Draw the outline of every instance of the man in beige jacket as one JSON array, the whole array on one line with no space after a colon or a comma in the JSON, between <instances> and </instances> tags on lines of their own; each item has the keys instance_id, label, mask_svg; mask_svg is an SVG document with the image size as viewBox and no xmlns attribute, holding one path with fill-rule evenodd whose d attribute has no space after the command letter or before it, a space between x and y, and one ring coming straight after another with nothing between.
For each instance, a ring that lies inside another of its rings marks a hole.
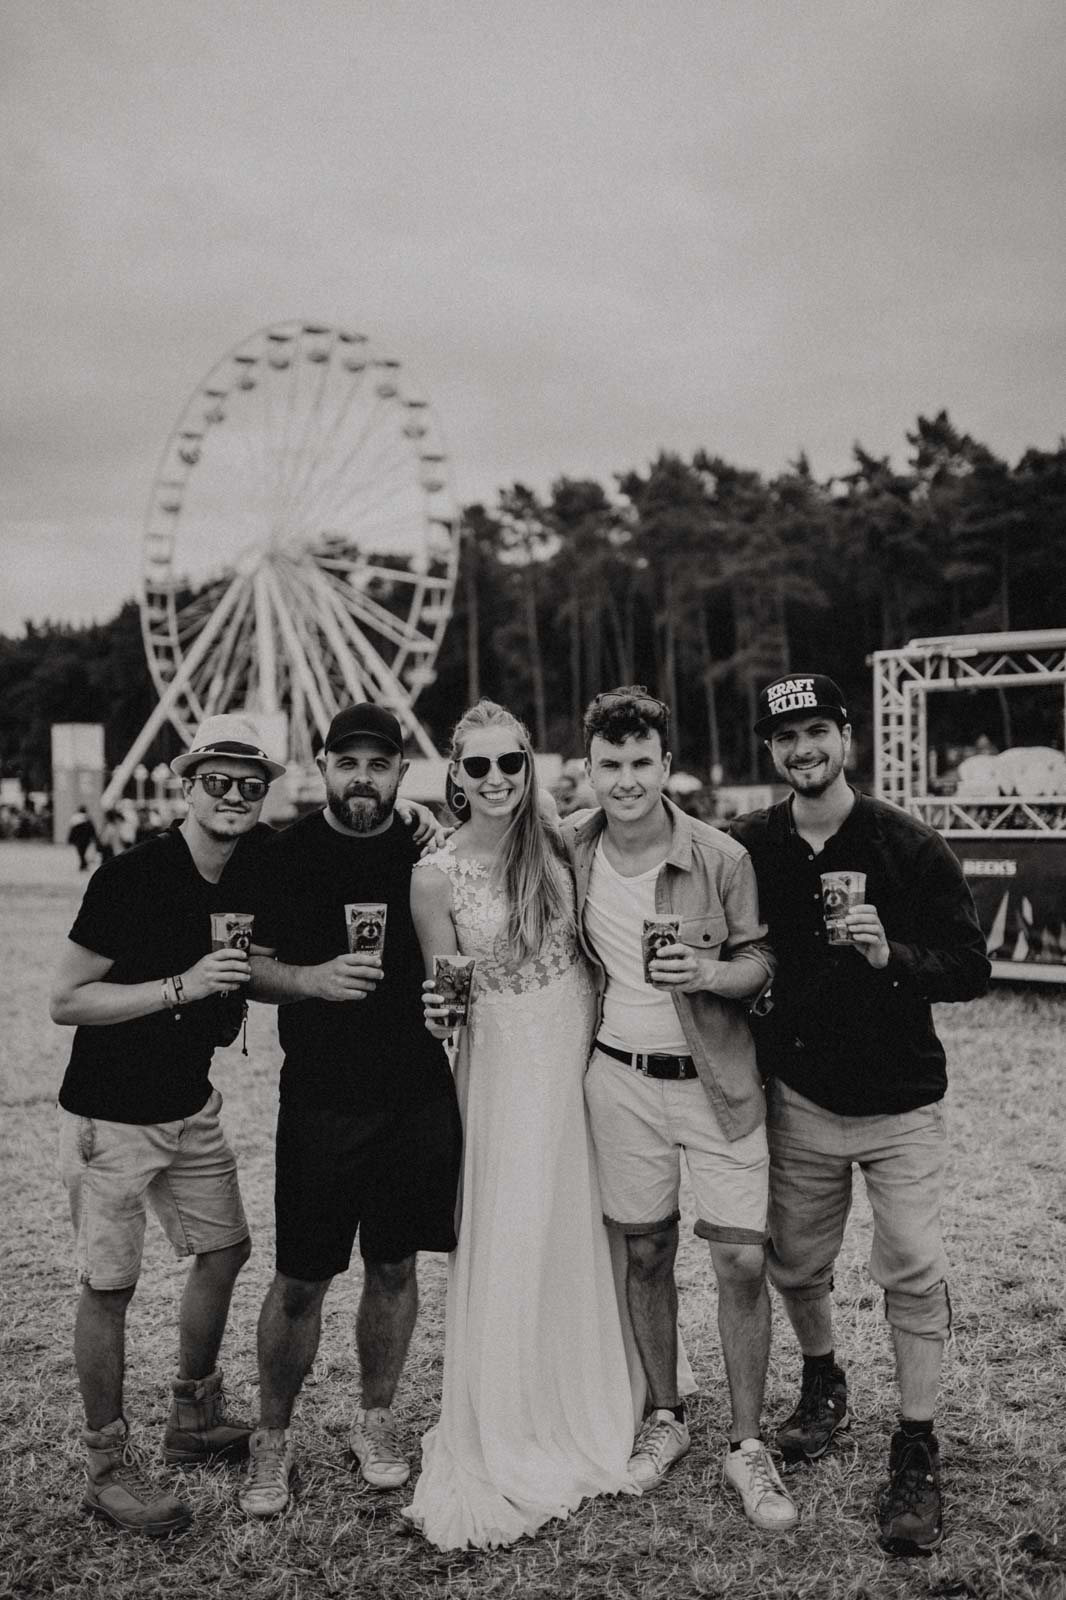
<instances>
[{"instance_id":1,"label":"man in beige jacket","mask_svg":"<svg viewBox=\"0 0 1066 1600\"><path fill-rule=\"evenodd\" d=\"M633 1478L648 1491L691 1446L677 1380L677 1296L673 1267L678 1243L680 1161L682 1149L699 1214L694 1231L708 1241L718 1285L719 1328L732 1406L732 1423L723 1474L753 1525L771 1532L792 1528L798 1517L759 1435L770 1335L770 1311L764 1270L768 1171L764 1101L745 1011L773 975L773 961L759 916L753 868L746 852L720 831L685 815L663 796L670 768L668 707L637 685L598 695L584 715L586 766L598 808L565 820L562 832L575 874L580 937L600 984L600 1016L585 1086L607 1225L625 1238L627 1306L648 1386L649 1410L629 1465ZM644 964L642 923L657 915L677 918L677 933Z\"/></svg>"}]
</instances>

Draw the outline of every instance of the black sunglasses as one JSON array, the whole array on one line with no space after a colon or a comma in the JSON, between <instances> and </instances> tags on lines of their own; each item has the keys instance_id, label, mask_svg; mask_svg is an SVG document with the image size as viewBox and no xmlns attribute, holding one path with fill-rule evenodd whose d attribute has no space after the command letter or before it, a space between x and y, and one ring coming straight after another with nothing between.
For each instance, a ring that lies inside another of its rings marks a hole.
<instances>
[{"instance_id":1,"label":"black sunglasses","mask_svg":"<svg viewBox=\"0 0 1066 1600\"><path fill-rule=\"evenodd\" d=\"M610 709L617 706L622 706L633 709L642 716L653 719L660 717L669 718L669 708L665 703L649 694L644 685L634 685L632 690L620 690L604 692L594 697L593 705L602 709Z\"/></svg>"},{"instance_id":2,"label":"black sunglasses","mask_svg":"<svg viewBox=\"0 0 1066 1600\"><path fill-rule=\"evenodd\" d=\"M263 799L269 787L269 780L259 777L237 777L215 772L197 772L193 781L200 781L206 793L213 798L223 798L235 784L242 799L251 802Z\"/></svg>"},{"instance_id":3,"label":"black sunglasses","mask_svg":"<svg viewBox=\"0 0 1066 1600\"><path fill-rule=\"evenodd\" d=\"M469 777L477 781L488 775L491 765L495 764L502 775L513 776L523 769L527 759L525 751L518 750L504 753L497 757L473 756L460 758L460 764Z\"/></svg>"}]
</instances>

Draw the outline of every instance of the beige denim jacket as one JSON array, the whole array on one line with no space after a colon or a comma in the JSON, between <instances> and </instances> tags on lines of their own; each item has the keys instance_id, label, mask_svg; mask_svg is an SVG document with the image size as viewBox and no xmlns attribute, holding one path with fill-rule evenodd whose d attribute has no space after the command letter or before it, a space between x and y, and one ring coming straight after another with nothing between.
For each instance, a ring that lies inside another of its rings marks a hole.
<instances>
[{"instance_id":1,"label":"beige denim jacket","mask_svg":"<svg viewBox=\"0 0 1066 1600\"><path fill-rule=\"evenodd\" d=\"M671 845L656 882L656 912L680 916L680 940L713 957L751 967L752 998L765 989L773 977L775 962L759 913L754 869L747 851L723 832L686 814L664 798L672 827ZM672 994L677 1014L700 1078L723 1132L730 1141L746 1136L765 1120L765 1102L746 1013L749 1002L725 998L707 991ZM601 1000L607 975L584 935L584 910L594 853L606 820L601 809L564 819L562 836L575 876L579 938L593 969Z\"/></svg>"}]
</instances>

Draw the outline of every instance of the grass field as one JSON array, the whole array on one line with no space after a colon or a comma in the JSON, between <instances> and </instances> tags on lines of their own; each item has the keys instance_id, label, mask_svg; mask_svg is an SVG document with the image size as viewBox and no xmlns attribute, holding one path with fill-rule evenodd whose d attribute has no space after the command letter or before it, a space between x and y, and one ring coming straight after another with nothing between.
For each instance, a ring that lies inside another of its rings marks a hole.
<instances>
[{"instance_id":1,"label":"grass field","mask_svg":"<svg viewBox=\"0 0 1066 1600\"><path fill-rule=\"evenodd\" d=\"M1062 1106L1066 1076L1066 993L997 992L970 1007L940 1007L939 1022L949 1050L952 1171L946 1221L957 1337L947 1359L940 1423L948 1533L941 1551L927 1561L885 1559L874 1540L872 1510L894 1412L889 1345L879 1297L864 1270L870 1216L860 1197L836 1282L837 1345L846 1362L856 1420L850 1438L818 1466L788 1476L803 1519L796 1534L772 1541L753 1532L718 1486L727 1397L714 1327L714 1290L705 1249L688 1233L679 1262L683 1327L699 1384L691 1455L652 1497L589 1503L579 1514L506 1552L441 1555L405 1529L397 1515L407 1492L380 1495L360 1488L345 1457L345 1435L357 1388L351 1334L358 1270L330 1290L321 1353L296 1415L305 1488L294 1512L274 1522L250 1523L238 1511L233 1471L174 1474L197 1517L191 1532L168 1543L126 1538L77 1514L81 1491L80 1408L70 1352L75 1301L66 1201L55 1169L53 1108L70 1038L46 1017L49 974L82 889L70 852L44 846L0 844L0 883L5 911L0 938L0 1201L0 1597L86 1594L127 1599L243 1594L253 1600L310 1600L314 1597L544 1597L769 1600L885 1600L889 1597L1066 1597L1066 1172ZM235 1412L255 1414L255 1322L272 1264L272 1138L279 1059L270 1009L255 1007L246 1060L235 1047L218 1055L213 1079L226 1098L225 1121L239 1158L256 1250L237 1287L223 1356ZM152 1223L144 1273L129 1316L127 1413L157 1461L176 1348L176 1313L183 1276ZM443 1329L444 1259L429 1256L421 1262L422 1311L397 1407L413 1448L438 1405ZM789 1410L799 1363L782 1313L776 1307L767 1419Z\"/></svg>"}]
</instances>

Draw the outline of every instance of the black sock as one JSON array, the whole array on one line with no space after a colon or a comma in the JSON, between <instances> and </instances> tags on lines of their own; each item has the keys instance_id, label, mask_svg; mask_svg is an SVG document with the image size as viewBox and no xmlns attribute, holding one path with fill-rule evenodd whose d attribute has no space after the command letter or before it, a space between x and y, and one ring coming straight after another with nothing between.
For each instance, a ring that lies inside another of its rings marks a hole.
<instances>
[{"instance_id":1,"label":"black sock","mask_svg":"<svg viewBox=\"0 0 1066 1600\"><path fill-rule=\"evenodd\" d=\"M671 1411L676 1421L680 1424L684 1424L685 1420L685 1407L683 1402L676 1406L663 1408Z\"/></svg>"},{"instance_id":2,"label":"black sock","mask_svg":"<svg viewBox=\"0 0 1066 1600\"><path fill-rule=\"evenodd\" d=\"M932 1436L934 1429L934 1418L918 1420L907 1418L900 1416L900 1430L907 1438L919 1438Z\"/></svg>"},{"instance_id":3,"label":"black sock","mask_svg":"<svg viewBox=\"0 0 1066 1600\"><path fill-rule=\"evenodd\" d=\"M831 1349L827 1354L812 1357L804 1356L802 1381L804 1385L808 1384L818 1372L832 1373L835 1369L835 1351Z\"/></svg>"}]
</instances>

